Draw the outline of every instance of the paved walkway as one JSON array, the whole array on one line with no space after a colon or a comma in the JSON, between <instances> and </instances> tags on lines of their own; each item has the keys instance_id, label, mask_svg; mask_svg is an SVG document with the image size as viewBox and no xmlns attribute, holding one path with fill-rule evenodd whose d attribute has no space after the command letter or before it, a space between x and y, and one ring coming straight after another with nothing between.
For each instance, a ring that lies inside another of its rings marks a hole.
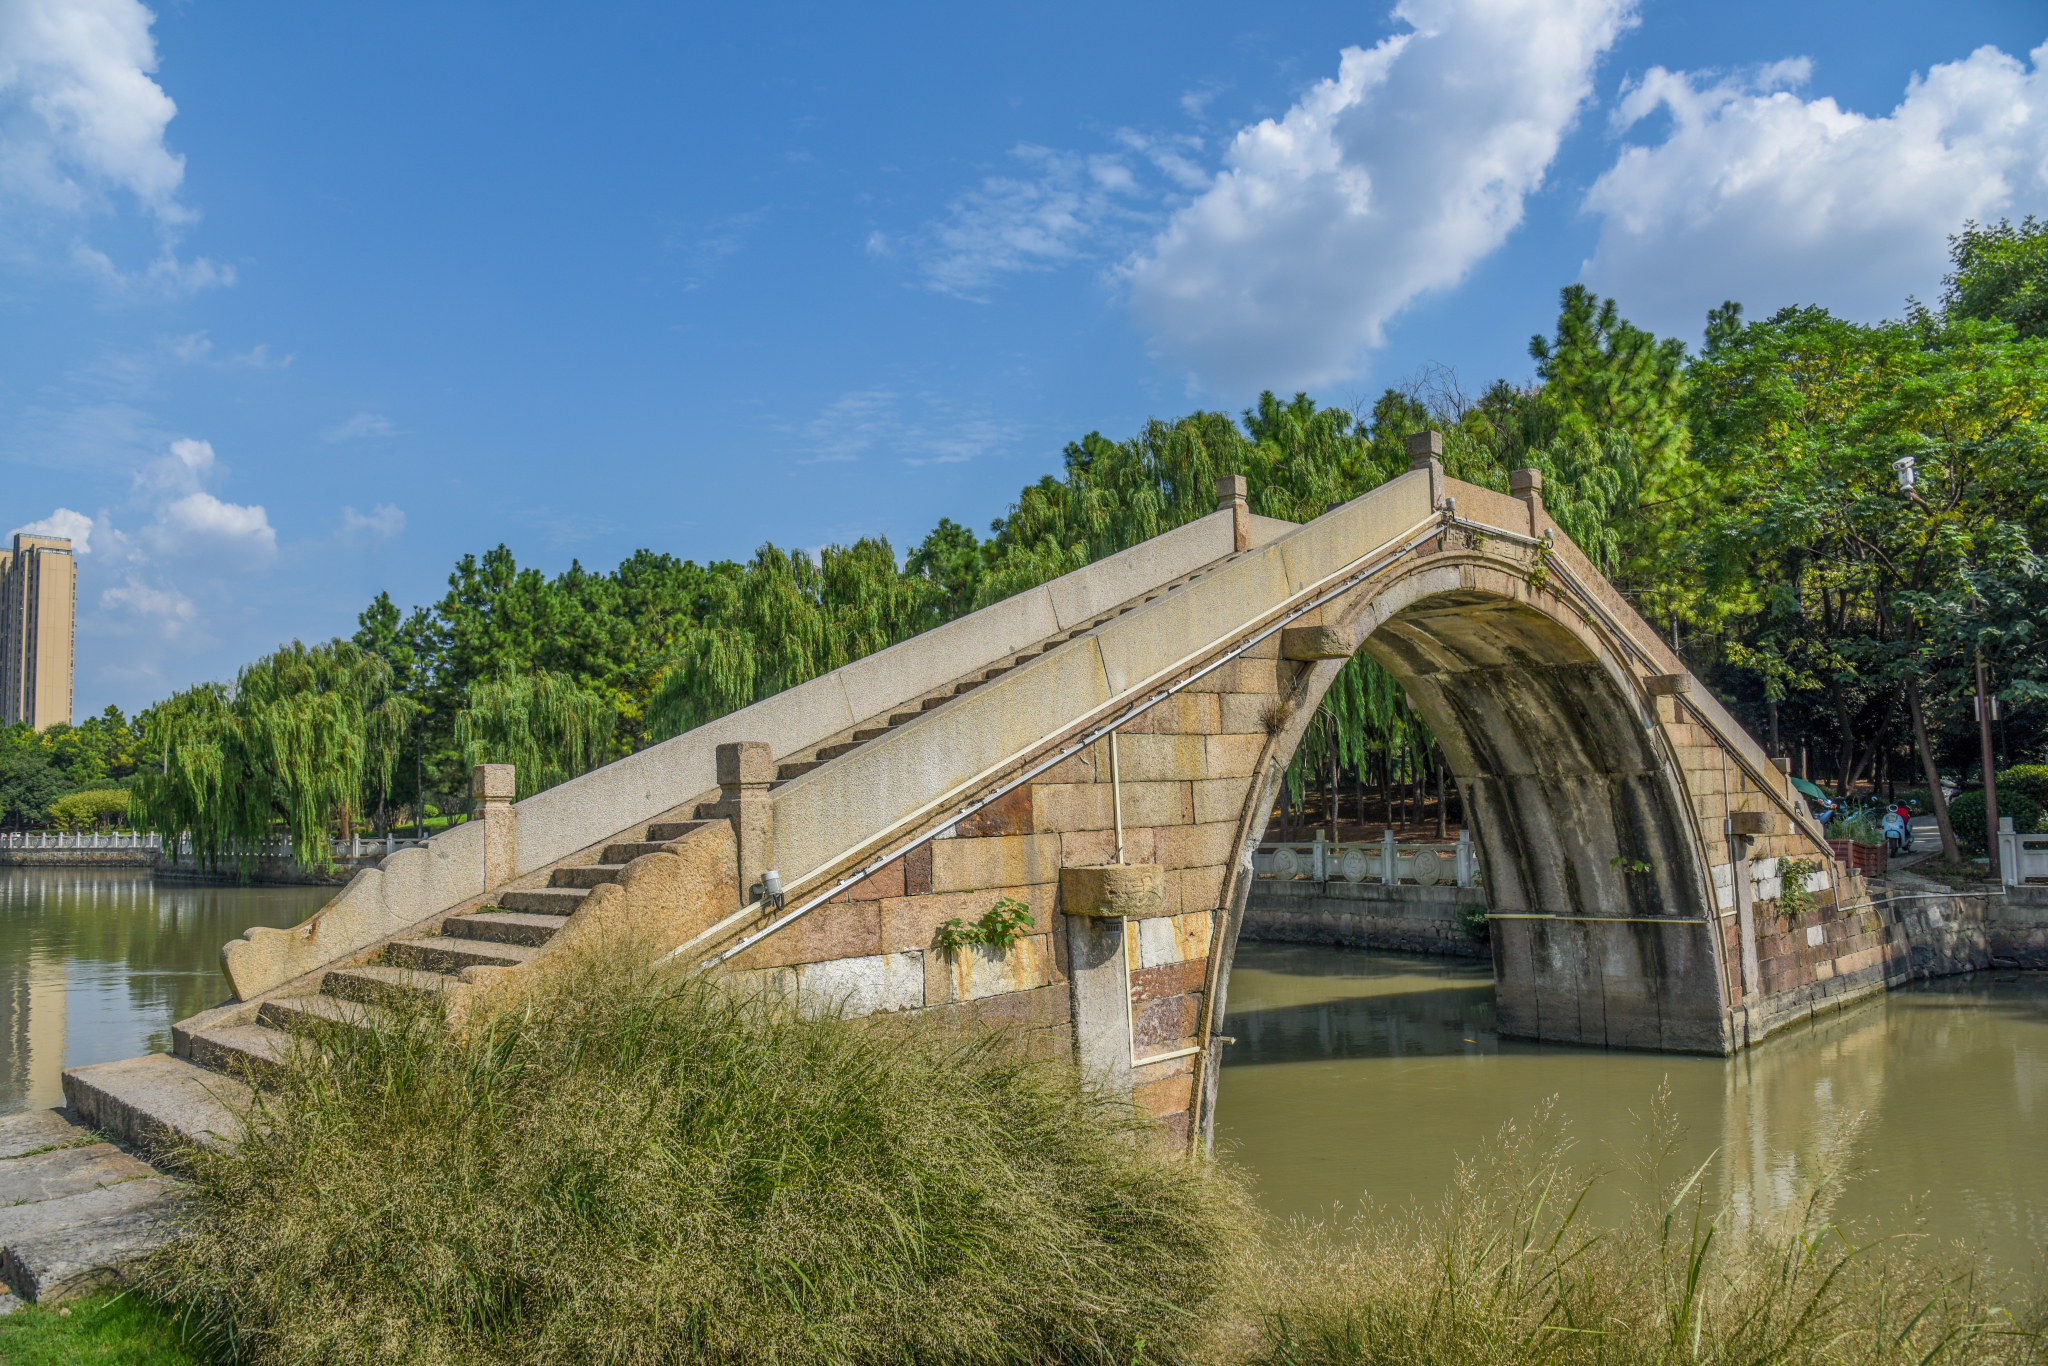
<instances>
[{"instance_id":1,"label":"paved walkway","mask_svg":"<svg viewBox=\"0 0 2048 1366\"><path fill-rule=\"evenodd\" d=\"M177 1237L180 1192L175 1182L153 1167L103 1139L67 1109L30 1111L0 1116L0 1283L0 1313L10 1312L26 1301L52 1301L84 1294L114 1282L122 1268Z\"/></svg>"}]
</instances>

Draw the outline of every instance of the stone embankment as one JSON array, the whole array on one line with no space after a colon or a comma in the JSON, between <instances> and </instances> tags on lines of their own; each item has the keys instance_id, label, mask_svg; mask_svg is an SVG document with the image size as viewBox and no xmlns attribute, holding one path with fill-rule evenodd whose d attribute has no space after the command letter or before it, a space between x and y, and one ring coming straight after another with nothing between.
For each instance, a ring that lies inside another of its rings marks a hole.
<instances>
[{"instance_id":1,"label":"stone embankment","mask_svg":"<svg viewBox=\"0 0 2048 1366\"><path fill-rule=\"evenodd\" d=\"M1254 881L1249 892L1241 937L1254 940L1306 943L1483 959L1492 956L1483 928L1475 937L1470 917L1487 909L1483 887L1309 881L1261 878Z\"/></svg>"}]
</instances>

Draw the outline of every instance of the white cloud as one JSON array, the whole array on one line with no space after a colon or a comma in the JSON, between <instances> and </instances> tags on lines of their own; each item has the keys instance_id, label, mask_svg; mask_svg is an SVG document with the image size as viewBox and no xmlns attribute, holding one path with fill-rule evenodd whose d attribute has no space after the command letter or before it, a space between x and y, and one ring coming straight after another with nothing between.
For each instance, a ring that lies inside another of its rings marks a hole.
<instances>
[{"instance_id":1,"label":"white cloud","mask_svg":"<svg viewBox=\"0 0 2048 1366\"><path fill-rule=\"evenodd\" d=\"M165 146L164 135L177 106L150 77L158 62L150 30L154 17L138 0L10 0L0 7L0 180L11 192L59 209L81 211L107 190L126 190L159 219L182 223L190 214L175 199L184 171L184 160Z\"/></svg>"},{"instance_id":2,"label":"white cloud","mask_svg":"<svg viewBox=\"0 0 2048 1366\"><path fill-rule=\"evenodd\" d=\"M103 252L78 241L69 246L72 265L106 284L116 294L131 297L179 297L235 282L233 268L204 258L180 261L175 249L178 234L198 217L180 198L185 159L169 149L164 138L177 106L152 77L158 63L151 27L155 16L137 0L5 0L0 5L0 233L15 237L36 227L56 225L60 242L70 235L69 223L82 216L112 212L126 198L150 218L158 235L158 256L144 268L124 272Z\"/></svg>"},{"instance_id":3,"label":"white cloud","mask_svg":"<svg viewBox=\"0 0 2048 1366\"><path fill-rule=\"evenodd\" d=\"M199 491L204 481L216 474L218 461L210 442L182 437L170 443L169 454L146 464L134 474L134 487L138 497L153 494L175 494Z\"/></svg>"},{"instance_id":4,"label":"white cloud","mask_svg":"<svg viewBox=\"0 0 2048 1366\"><path fill-rule=\"evenodd\" d=\"M360 536L366 534L376 540L387 540L395 537L403 531L406 521L404 512L393 504L376 504L369 515L360 514L353 506L343 506L342 540L352 543Z\"/></svg>"},{"instance_id":5,"label":"white cloud","mask_svg":"<svg viewBox=\"0 0 2048 1366\"><path fill-rule=\"evenodd\" d=\"M930 287L967 298L979 298L997 276L1015 272L1047 270L1090 258L1102 249L1105 234L1139 226L1148 206L1127 201L1138 186L1126 162L1114 155L1087 156L1026 144L1010 153L1032 173L1026 176L993 176L952 204L946 220L930 229L924 265Z\"/></svg>"},{"instance_id":6,"label":"white cloud","mask_svg":"<svg viewBox=\"0 0 2048 1366\"><path fill-rule=\"evenodd\" d=\"M795 433L812 463L855 460L874 449L912 465L965 462L1017 438L1015 426L958 409L942 396L923 392L909 398L915 415L905 416L905 400L891 390L870 390L845 393Z\"/></svg>"},{"instance_id":7,"label":"white cloud","mask_svg":"<svg viewBox=\"0 0 2048 1366\"><path fill-rule=\"evenodd\" d=\"M1225 170L1126 266L1134 312L1163 358L1186 365L1210 384L1238 389L1316 385L1358 373L1365 351L1382 343L1386 322L1422 293L1454 285L1513 230L1589 94L1595 62L1633 20L1634 0L1401 0L1392 13L1412 28L1369 49L1346 48L1336 77L1317 84L1284 115L1240 130L1225 153Z\"/></svg>"},{"instance_id":8,"label":"white cloud","mask_svg":"<svg viewBox=\"0 0 2048 1366\"><path fill-rule=\"evenodd\" d=\"M1810 63L1785 61L1743 78L1653 69L1626 88L1614 122L1625 130L1664 110L1671 126L1657 145L1628 147L1589 190L1584 207L1603 216L1598 246L1583 275L1589 283L1620 298L1633 319L1668 331L1696 332L1707 308L1733 296L1760 314L1788 304L1821 303L1842 314L1868 320L1897 315L1909 291L1931 296L1946 263L1946 237L1964 223L2048 208L2048 43L2026 64L1990 46L1913 78L1897 108L1877 119L1842 109L1830 98L1803 99L1790 91L1810 78Z\"/></svg>"},{"instance_id":9,"label":"white cloud","mask_svg":"<svg viewBox=\"0 0 2048 1366\"><path fill-rule=\"evenodd\" d=\"M173 587L147 585L137 575L128 574L122 584L104 589L99 596L100 607L112 611L124 611L154 625L167 637L176 637L196 620L197 612L191 600Z\"/></svg>"},{"instance_id":10,"label":"white cloud","mask_svg":"<svg viewBox=\"0 0 2048 1366\"><path fill-rule=\"evenodd\" d=\"M173 500L158 509L156 519L140 535L154 553L165 558L201 559L225 565L267 561L275 555L276 537L263 506L230 504L202 491Z\"/></svg>"},{"instance_id":11,"label":"white cloud","mask_svg":"<svg viewBox=\"0 0 2048 1366\"><path fill-rule=\"evenodd\" d=\"M232 286L237 279L234 268L201 256L185 262L177 258L170 242L164 242L155 260L141 270L123 271L105 253L80 243L72 248L73 263L116 294L131 299L183 299L208 288Z\"/></svg>"},{"instance_id":12,"label":"white cloud","mask_svg":"<svg viewBox=\"0 0 2048 1366\"><path fill-rule=\"evenodd\" d=\"M384 437L394 434L396 429L390 420L380 415L365 411L358 413L346 420L321 432L322 439L330 444L371 437Z\"/></svg>"},{"instance_id":13,"label":"white cloud","mask_svg":"<svg viewBox=\"0 0 2048 1366\"><path fill-rule=\"evenodd\" d=\"M94 519L67 508L59 507L48 517L17 528L14 533L63 538L71 541L73 552L78 555L90 554L89 539L94 527Z\"/></svg>"}]
</instances>

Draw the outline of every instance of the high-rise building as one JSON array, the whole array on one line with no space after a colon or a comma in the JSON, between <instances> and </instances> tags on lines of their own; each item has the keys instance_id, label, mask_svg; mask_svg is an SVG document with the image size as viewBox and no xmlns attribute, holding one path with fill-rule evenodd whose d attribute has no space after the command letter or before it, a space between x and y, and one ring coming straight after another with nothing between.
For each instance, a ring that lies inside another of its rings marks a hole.
<instances>
[{"instance_id":1,"label":"high-rise building","mask_svg":"<svg viewBox=\"0 0 2048 1366\"><path fill-rule=\"evenodd\" d=\"M39 731L72 721L76 592L75 559L68 539L16 533L11 551L0 550L0 723L26 722Z\"/></svg>"}]
</instances>

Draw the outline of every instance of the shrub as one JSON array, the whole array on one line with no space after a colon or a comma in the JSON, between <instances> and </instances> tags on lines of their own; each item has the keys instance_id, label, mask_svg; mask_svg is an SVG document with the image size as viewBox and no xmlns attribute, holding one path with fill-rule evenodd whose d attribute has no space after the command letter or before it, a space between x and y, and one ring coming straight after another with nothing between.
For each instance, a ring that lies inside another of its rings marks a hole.
<instances>
[{"instance_id":1,"label":"shrub","mask_svg":"<svg viewBox=\"0 0 2048 1366\"><path fill-rule=\"evenodd\" d=\"M1350 1231L1298 1222L1248 1277L1260 1304L1261 1335L1251 1359L1268 1366L1605 1366L1812 1366L1854 1362L1877 1366L1983 1366L2040 1361L2040 1307L1994 1308L1968 1264L1909 1238L1858 1244L1829 1218L1835 1184L1825 1179L1789 1218L1762 1222L1754 1211L1709 1202L1706 1171L1668 1171L1675 1135L1659 1098L1651 1143L1628 1155L1641 1197L1634 1216L1613 1231L1588 1228L1579 1215L1593 1180L1570 1168L1541 1115L1533 1133L1508 1130L1477 1159L1463 1164L1443 1204L1395 1219L1359 1220Z\"/></svg>"},{"instance_id":2,"label":"shrub","mask_svg":"<svg viewBox=\"0 0 2048 1366\"><path fill-rule=\"evenodd\" d=\"M2048 764L2017 765L1998 774L1997 781L2002 803L2008 791L2023 794L2044 810L2048 810Z\"/></svg>"},{"instance_id":3,"label":"shrub","mask_svg":"<svg viewBox=\"0 0 2048 1366\"><path fill-rule=\"evenodd\" d=\"M93 829L106 817L126 818L129 808L129 792L123 788L74 792L56 800L50 806L50 819L57 829L69 831Z\"/></svg>"},{"instance_id":4,"label":"shrub","mask_svg":"<svg viewBox=\"0 0 2048 1366\"><path fill-rule=\"evenodd\" d=\"M1982 855L1987 852L1984 793L1982 788L1974 788L1957 795L1949 804L1951 823L1960 846L1971 854ZM2023 790L2008 791L2001 785L1999 792L1999 814L2013 818L2015 829L2022 832L2040 831L2043 806Z\"/></svg>"},{"instance_id":5,"label":"shrub","mask_svg":"<svg viewBox=\"0 0 2048 1366\"><path fill-rule=\"evenodd\" d=\"M227 1335L255 1362L1080 1362L1189 1361L1207 1351L1213 1298L1251 1235L1243 1195L1165 1143L1131 1109L1088 1092L1067 1063L1024 1057L1011 1037L900 1017L816 1018L622 954L585 955L524 999L490 1001L459 1031L420 1015L360 1041L330 1032L308 1036L236 1157L190 1157L205 1227L158 1267L156 1288Z\"/></svg>"}]
</instances>

